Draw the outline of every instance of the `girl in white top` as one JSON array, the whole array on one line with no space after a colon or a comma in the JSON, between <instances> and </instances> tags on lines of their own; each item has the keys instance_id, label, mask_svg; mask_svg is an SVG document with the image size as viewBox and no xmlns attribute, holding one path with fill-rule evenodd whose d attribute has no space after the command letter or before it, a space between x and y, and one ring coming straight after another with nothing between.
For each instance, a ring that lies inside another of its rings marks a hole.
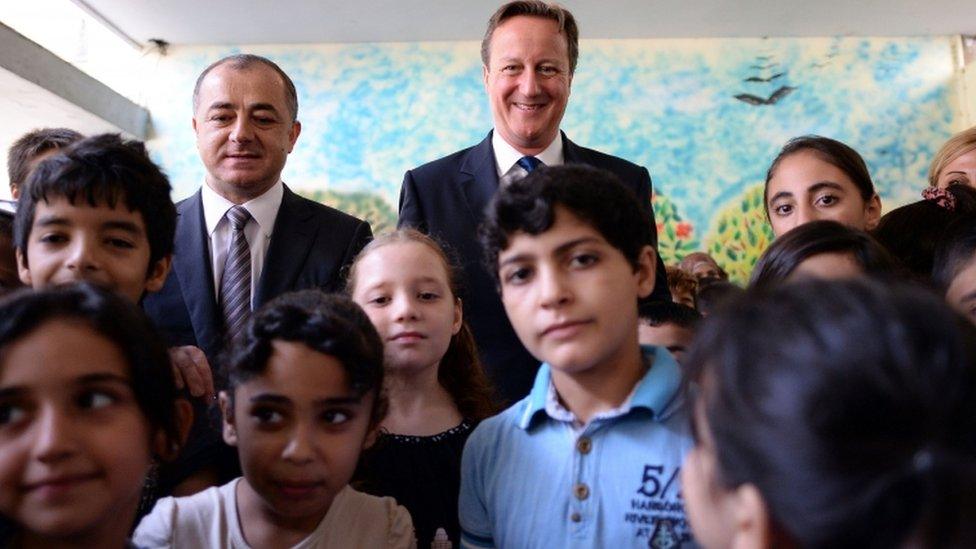
<instances>
[{"instance_id":1,"label":"girl in white top","mask_svg":"<svg viewBox=\"0 0 976 549\"><path fill-rule=\"evenodd\" d=\"M255 314L244 333L232 344L227 365L230 380L228 389L220 393L224 441L237 448L244 477L189 497L162 499L137 528L133 540L139 547L282 548L416 547L410 515L391 498L380 498L359 493L348 486L363 446L383 416L385 402L380 393L383 371L383 346L374 328L360 308L345 297L328 295L312 290L280 296Z\"/></svg>"},{"instance_id":2,"label":"girl in white top","mask_svg":"<svg viewBox=\"0 0 976 549\"><path fill-rule=\"evenodd\" d=\"M175 456L180 437L175 388L166 347L140 309L113 293L85 284L9 295L0 307L0 522L0 548L93 547L119 549L129 546L128 537L152 461Z\"/></svg>"}]
</instances>

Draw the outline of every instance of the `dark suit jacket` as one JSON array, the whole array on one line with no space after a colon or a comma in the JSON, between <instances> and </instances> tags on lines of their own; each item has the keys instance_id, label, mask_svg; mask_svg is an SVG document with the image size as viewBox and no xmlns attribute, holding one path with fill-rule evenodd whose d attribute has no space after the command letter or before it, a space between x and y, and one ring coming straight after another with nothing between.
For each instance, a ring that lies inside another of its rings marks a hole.
<instances>
[{"instance_id":1,"label":"dark suit jacket","mask_svg":"<svg viewBox=\"0 0 976 549\"><path fill-rule=\"evenodd\" d=\"M465 276L464 309L466 319L473 331L489 376L504 399L511 403L525 396L531 387L539 362L530 355L518 339L506 315L493 276L483 267L481 247L477 239L477 228L484 217L484 211L498 186L497 169L490 134L477 145L406 172L400 194L398 226L410 226L433 235L457 257ZM611 171L636 193L641 205L650 209L651 181L647 169L622 159L578 146L562 135L565 163L585 164ZM663 262L658 257L657 278L651 299L670 300Z\"/></svg>"},{"instance_id":2,"label":"dark suit jacket","mask_svg":"<svg viewBox=\"0 0 976 549\"><path fill-rule=\"evenodd\" d=\"M306 288L321 288L327 292L342 289L341 268L349 263L372 236L369 224L347 214L299 196L286 187L275 223L254 301L255 309L282 293ZM169 340L170 345L195 345L203 350L213 366L222 344L222 320L213 282L213 272L200 191L177 204L178 213L172 269L162 289L146 296L143 302L144 309Z\"/></svg>"}]
</instances>

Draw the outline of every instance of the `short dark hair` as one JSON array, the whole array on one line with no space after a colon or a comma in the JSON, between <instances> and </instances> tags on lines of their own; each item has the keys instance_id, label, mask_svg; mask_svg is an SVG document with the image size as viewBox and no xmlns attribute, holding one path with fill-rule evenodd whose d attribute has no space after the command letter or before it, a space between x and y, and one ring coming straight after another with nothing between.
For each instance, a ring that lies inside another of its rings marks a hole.
<instances>
[{"instance_id":1,"label":"short dark hair","mask_svg":"<svg viewBox=\"0 0 976 549\"><path fill-rule=\"evenodd\" d=\"M932 279L935 286L941 293L945 294L962 269L970 262L976 259L976 217L966 217L958 220L948 227L942 240L935 251Z\"/></svg>"},{"instance_id":2,"label":"short dark hair","mask_svg":"<svg viewBox=\"0 0 976 549\"><path fill-rule=\"evenodd\" d=\"M240 385L265 372L272 352L273 340L301 343L316 351L333 357L341 363L348 377L350 388L359 396L376 391L371 423L379 423L385 412L386 401L382 394L383 372L383 344L371 321L362 309L344 294L326 294L319 290L303 290L284 294L267 303L254 314L239 337L232 340L222 357L228 379L227 386L231 393Z\"/></svg>"},{"instance_id":3,"label":"short dark hair","mask_svg":"<svg viewBox=\"0 0 976 549\"><path fill-rule=\"evenodd\" d=\"M960 185L951 185L944 190L954 197L954 207L950 210L933 200L924 199L895 209L882 216L877 227L872 231L872 235L885 247L891 256L919 282L930 284L935 258L936 248L945 238L946 229L957 220L976 217L976 188Z\"/></svg>"},{"instance_id":4,"label":"short dark hair","mask_svg":"<svg viewBox=\"0 0 976 549\"><path fill-rule=\"evenodd\" d=\"M826 253L849 253L863 269L867 275L880 276L892 276L896 269L896 264L884 248L867 233L830 220L819 220L800 225L775 240L760 257L754 268L750 282L751 287L761 288L784 282L803 261L813 256Z\"/></svg>"},{"instance_id":5,"label":"short dark hair","mask_svg":"<svg viewBox=\"0 0 976 549\"><path fill-rule=\"evenodd\" d=\"M9 149L7 164L10 188L14 189L24 184L28 178L30 163L38 156L51 150L64 148L84 138L82 134L67 128L42 128L30 131L17 139Z\"/></svg>"},{"instance_id":6,"label":"short dark hair","mask_svg":"<svg viewBox=\"0 0 976 549\"><path fill-rule=\"evenodd\" d=\"M849 146L841 142L830 138L814 135L806 135L791 139L787 142L772 162L767 172L764 188L764 207L768 218L768 190L769 184L781 162L786 158L799 152L810 151L820 159L834 166L843 172L855 185L864 201L868 201L876 194L876 190L865 162L859 153Z\"/></svg>"},{"instance_id":7,"label":"short dark hair","mask_svg":"<svg viewBox=\"0 0 976 549\"><path fill-rule=\"evenodd\" d=\"M113 208L120 201L131 211L140 213L145 223L150 250L150 260L147 270L147 275L159 261L173 253L176 218L176 210L170 195L171 187L168 178L150 158L142 142L123 139L119 134L102 134L83 139L63 150L61 154L41 162L32 173L24 193L19 200L15 222L15 246L22 252L26 264L28 242L34 220L37 202L62 197L73 205L82 200L92 207L104 203Z\"/></svg>"},{"instance_id":8,"label":"short dark hair","mask_svg":"<svg viewBox=\"0 0 976 549\"><path fill-rule=\"evenodd\" d=\"M296 86L290 77L275 63L267 58L253 54L234 54L223 58L213 63L204 69L196 80L193 92L193 109L195 113L199 105L199 93L202 83L207 75L215 68L226 65L235 70L240 71L246 70L256 65L263 65L272 69L282 79L286 103L292 122L297 121L298 107L298 100Z\"/></svg>"},{"instance_id":9,"label":"short dark hair","mask_svg":"<svg viewBox=\"0 0 976 549\"><path fill-rule=\"evenodd\" d=\"M503 5L491 16L481 46L481 55L484 66L489 68L491 42L495 29L505 21L516 16L529 16L545 18L558 22L558 31L565 34L567 40L570 75L574 73L577 66L579 51L578 41L579 33L575 18L569 10L557 4L538 0L518 0Z\"/></svg>"},{"instance_id":10,"label":"short dark hair","mask_svg":"<svg viewBox=\"0 0 976 549\"><path fill-rule=\"evenodd\" d=\"M486 267L498 283L498 254L508 248L510 235L517 232L538 235L550 229L555 221L556 207L562 207L594 228L637 269L640 251L646 246L657 247L656 230L646 209L642 207L633 191L627 187L611 172L583 165L563 165L559 166L541 166L522 179L511 183L499 189L486 210L486 217L480 229L480 235Z\"/></svg>"},{"instance_id":11,"label":"short dark hair","mask_svg":"<svg viewBox=\"0 0 976 549\"><path fill-rule=\"evenodd\" d=\"M687 395L704 403L705 427L711 432L717 463L717 484L728 489L751 483L762 495L776 528L801 547L895 547L912 538L924 547L972 546L976 489L976 328L963 321L935 296L920 288L861 279L838 282L814 280L749 292L707 320L698 332L686 365L702 382Z\"/></svg>"},{"instance_id":12,"label":"short dark hair","mask_svg":"<svg viewBox=\"0 0 976 549\"><path fill-rule=\"evenodd\" d=\"M6 348L35 331L43 324L57 320L75 321L83 324L108 340L122 352L130 369L131 385L137 404L154 431L161 431L167 436L170 448L175 448L180 441L175 405L178 395L172 373L167 347L153 325L138 306L111 292L85 282L35 291L27 287L6 296L0 303L0 354Z\"/></svg>"},{"instance_id":13,"label":"short dark hair","mask_svg":"<svg viewBox=\"0 0 976 549\"><path fill-rule=\"evenodd\" d=\"M743 289L737 285L727 280L714 277L707 277L699 280L698 291L696 295L696 305L697 309L703 316L707 316L717 309L725 305L725 303L743 293Z\"/></svg>"},{"instance_id":14,"label":"short dark hair","mask_svg":"<svg viewBox=\"0 0 976 549\"><path fill-rule=\"evenodd\" d=\"M652 301L639 304L638 309L639 320L655 327L667 324L673 324L679 327L694 330L703 317L697 310L686 305L669 301Z\"/></svg>"}]
</instances>

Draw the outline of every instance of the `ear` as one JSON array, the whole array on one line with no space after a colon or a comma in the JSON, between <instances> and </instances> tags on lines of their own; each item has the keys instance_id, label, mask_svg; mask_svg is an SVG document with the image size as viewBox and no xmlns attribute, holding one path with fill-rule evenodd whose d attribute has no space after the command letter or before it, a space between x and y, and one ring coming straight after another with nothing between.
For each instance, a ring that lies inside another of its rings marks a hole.
<instances>
[{"instance_id":1,"label":"ear","mask_svg":"<svg viewBox=\"0 0 976 549\"><path fill-rule=\"evenodd\" d=\"M11 195L13 200L18 200L20 196L20 185L14 184L13 183L10 187L11 191Z\"/></svg>"},{"instance_id":2,"label":"ear","mask_svg":"<svg viewBox=\"0 0 976 549\"><path fill-rule=\"evenodd\" d=\"M657 256L653 247L647 245L642 248L638 254L635 275L638 286L638 297L643 298L649 296L654 289L657 263L656 262Z\"/></svg>"},{"instance_id":3,"label":"ear","mask_svg":"<svg viewBox=\"0 0 976 549\"><path fill-rule=\"evenodd\" d=\"M462 326L463 322L463 304L461 298L456 298L454 308L454 320L452 326L452 336L458 334Z\"/></svg>"},{"instance_id":4,"label":"ear","mask_svg":"<svg viewBox=\"0 0 976 549\"><path fill-rule=\"evenodd\" d=\"M155 292L160 290L163 286L172 266L172 255L167 255L157 261L150 271L144 287L147 292Z\"/></svg>"},{"instance_id":5,"label":"ear","mask_svg":"<svg viewBox=\"0 0 976 549\"><path fill-rule=\"evenodd\" d=\"M865 230L870 231L876 228L880 221L882 206L880 198L878 194L874 194L866 205L866 219Z\"/></svg>"},{"instance_id":6,"label":"ear","mask_svg":"<svg viewBox=\"0 0 976 549\"><path fill-rule=\"evenodd\" d=\"M490 74L489 68L487 65L483 65L483 83L487 91L488 87L489 76Z\"/></svg>"},{"instance_id":7,"label":"ear","mask_svg":"<svg viewBox=\"0 0 976 549\"><path fill-rule=\"evenodd\" d=\"M197 121L195 117L195 116L191 118L191 126L195 134L197 131Z\"/></svg>"},{"instance_id":8,"label":"ear","mask_svg":"<svg viewBox=\"0 0 976 549\"><path fill-rule=\"evenodd\" d=\"M737 487L731 497L731 501L733 517L733 531L730 546L734 549L764 549L770 547L772 542L772 525L766 504L759 490L752 484L747 483Z\"/></svg>"},{"instance_id":9,"label":"ear","mask_svg":"<svg viewBox=\"0 0 976 549\"><path fill-rule=\"evenodd\" d=\"M238 441L236 426L236 419L234 415L233 403L227 391L220 391L218 401L223 419L222 426L222 433L224 442L231 446L236 446Z\"/></svg>"},{"instance_id":10,"label":"ear","mask_svg":"<svg viewBox=\"0 0 976 549\"><path fill-rule=\"evenodd\" d=\"M186 398L177 398L174 403L174 411L177 423L177 439L173 440L166 433L161 430L156 433L153 442L153 453L163 461L172 461L178 456L180 449L184 447L188 438L193 422L194 412L191 404Z\"/></svg>"},{"instance_id":11,"label":"ear","mask_svg":"<svg viewBox=\"0 0 976 549\"><path fill-rule=\"evenodd\" d=\"M33 287L30 270L23 252L19 247L15 249L15 253L18 267L18 274L22 283L29 287Z\"/></svg>"},{"instance_id":12,"label":"ear","mask_svg":"<svg viewBox=\"0 0 976 549\"><path fill-rule=\"evenodd\" d=\"M301 132L302 127L300 122L296 120L292 124L291 128L289 132L289 146L288 153L292 152L293 149Z\"/></svg>"}]
</instances>

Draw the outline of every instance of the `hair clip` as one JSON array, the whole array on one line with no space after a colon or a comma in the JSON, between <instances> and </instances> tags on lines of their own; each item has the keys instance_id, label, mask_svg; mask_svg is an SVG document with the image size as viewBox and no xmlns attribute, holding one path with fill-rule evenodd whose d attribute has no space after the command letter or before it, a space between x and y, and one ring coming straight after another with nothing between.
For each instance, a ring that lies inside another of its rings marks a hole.
<instances>
[{"instance_id":1,"label":"hair clip","mask_svg":"<svg viewBox=\"0 0 976 549\"><path fill-rule=\"evenodd\" d=\"M954 195L946 190L946 189L934 187L927 187L922 192L922 197L926 200L933 201L937 205L951 212L955 210L956 203L956 199Z\"/></svg>"}]
</instances>

